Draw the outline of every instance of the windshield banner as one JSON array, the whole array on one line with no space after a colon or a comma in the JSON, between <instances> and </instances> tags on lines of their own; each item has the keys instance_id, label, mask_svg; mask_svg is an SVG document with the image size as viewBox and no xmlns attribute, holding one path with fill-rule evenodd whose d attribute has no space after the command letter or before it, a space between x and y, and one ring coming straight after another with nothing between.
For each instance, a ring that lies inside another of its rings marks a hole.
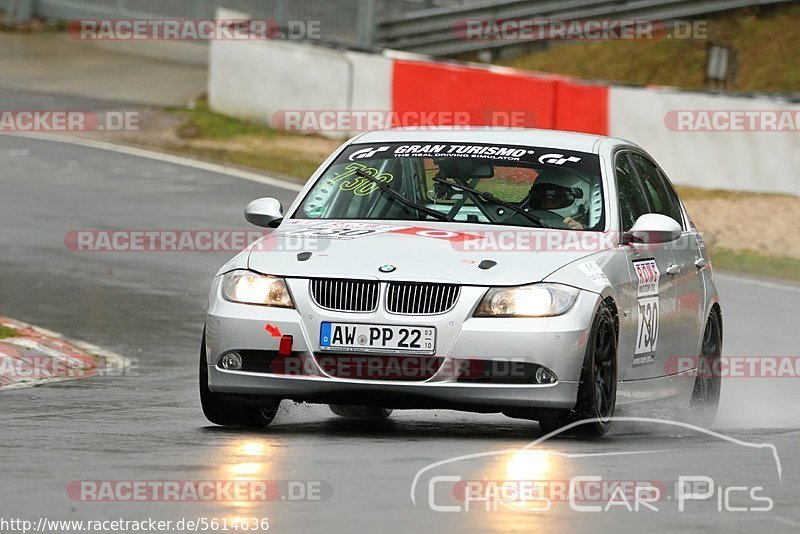
<instances>
[{"instance_id":1,"label":"windshield banner","mask_svg":"<svg viewBox=\"0 0 800 534\"><path fill-rule=\"evenodd\" d=\"M358 144L350 146L337 158L337 162L349 161L353 162L374 159L385 159L410 157L433 158L461 158L490 160L494 162L510 162L558 166L580 171L582 170L592 172L597 170L598 158L596 154L553 148L509 145L438 142L416 142L412 143L392 143Z\"/></svg>"}]
</instances>

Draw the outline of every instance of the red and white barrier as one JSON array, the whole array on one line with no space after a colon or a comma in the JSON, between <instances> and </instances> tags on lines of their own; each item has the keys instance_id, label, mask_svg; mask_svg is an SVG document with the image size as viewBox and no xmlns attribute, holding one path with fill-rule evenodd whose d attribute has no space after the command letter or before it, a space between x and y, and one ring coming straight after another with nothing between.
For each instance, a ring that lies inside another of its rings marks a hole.
<instances>
[{"instance_id":1,"label":"red and white barrier","mask_svg":"<svg viewBox=\"0 0 800 534\"><path fill-rule=\"evenodd\" d=\"M591 133L606 134L608 130L608 88L604 86L585 84L561 77L541 75L510 69L451 64L419 60L395 59L393 66L392 95L392 109L400 114L412 111L437 112L445 111L469 112L472 126L507 126L581 131Z\"/></svg>"}]
</instances>

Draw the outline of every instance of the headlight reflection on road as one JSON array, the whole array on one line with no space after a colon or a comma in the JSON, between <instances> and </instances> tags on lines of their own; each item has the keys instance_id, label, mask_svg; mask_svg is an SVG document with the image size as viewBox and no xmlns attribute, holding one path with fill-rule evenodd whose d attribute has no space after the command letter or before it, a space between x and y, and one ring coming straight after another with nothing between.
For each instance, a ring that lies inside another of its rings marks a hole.
<instances>
[{"instance_id":1,"label":"headlight reflection on road","mask_svg":"<svg viewBox=\"0 0 800 534\"><path fill-rule=\"evenodd\" d=\"M267 439L250 439L232 440L226 447L227 453L222 456L227 460L222 466L222 479L233 481L260 481L270 479L269 461L275 449ZM251 500L231 500L224 503L228 506L240 509L263 507L264 503Z\"/></svg>"},{"instance_id":2,"label":"headlight reflection on road","mask_svg":"<svg viewBox=\"0 0 800 534\"><path fill-rule=\"evenodd\" d=\"M553 457L545 453L534 451L522 450L511 455L505 462L504 479L509 480L543 480L550 472L552 465Z\"/></svg>"},{"instance_id":3,"label":"headlight reflection on road","mask_svg":"<svg viewBox=\"0 0 800 534\"><path fill-rule=\"evenodd\" d=\"M253 480L253 476L259 474L262 470L264 466L263 464L255 462L248 462L244 463L231 464L228 468L232 480Z\"/></svg>"},{"instance_id":4,"label":"headlight reflection on road","mask_svg":"<svg viewBox=\"0 0 800 534\"><path fill-rule=\"evenodd\" d=\"M261 441L248 440L244 442L240 445L239 450L240 454L248 456L263 456L268 448L268 444Z\"/></svg>"},{"instance_id":5,"label":"headlight reflection on road","mask_svg":"<svg viewBox=\"0 0 800 534\"><path fill-rule=\"evenodd\" d=\"M548 517L540 514L549 510L552 505L540 496L540 491L547 492L547 487L553 477L560 478L566 468L561 457L541 451L520 450L515 452L498 456L495 463L490 466L483 479L482 485L477 485L478 493L471 493L476 502L471 503L469 508L501 512L522 512L518 515L503 516L505 521L510 521L508 526L515 525L518 520L514 517L523 517L530 513L537 513L536 529L548 526L542 520ZM490 515L497 526L498 517ZM524 522L528 531L534 526Z\"/></svg>"}]
</instances>

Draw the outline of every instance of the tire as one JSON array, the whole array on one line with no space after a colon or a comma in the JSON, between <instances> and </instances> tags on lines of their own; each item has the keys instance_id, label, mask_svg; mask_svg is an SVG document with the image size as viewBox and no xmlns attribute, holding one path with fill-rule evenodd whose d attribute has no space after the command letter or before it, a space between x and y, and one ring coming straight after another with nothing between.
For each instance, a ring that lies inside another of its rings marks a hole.
<instances>
[{"instance_id":1,"label":"tire","mask_svg":"<svg viewBox=\"0 0 800 534\"><path fill-rule=\"evenodd\" d=\"M199 376L199 387L202 410L207 420L217 425L224 426L255 428L262 428L268 426L274 418L280 405L280 399L251 401L225 394L211 392L208 386L208 371L205 347L205 334L204 332L200 353Z\"/></svg>"},{"instance_id":2,"label":"tire","mask_svg":"<svg viewBox=\"0 0 800 534\"><path fill-rule=\"evenodd\" d=\"M591 437L603 437L609 432L616 403L617 381L617 335L614 317L608 305L604 302L599 307L593 319L580 379L576 405L574 409L555 416L546 417L539 420L540 429L546 434L557 430L571 423L586 419L598 419L590 423L585 423L575 427L573 431Z\"/></svg>"},{"instance_id":3,"label":"tire","mask_svg":"<svg viewBox=\"0 0 800 534\"><path fill-rule=\"evenodd\" d=\"M341 405L331 404L329 407L332 413L338 416L350 419L369 420L375 421L388 419L393 410L387 408L367 406L347 405Z\"/></svg>"},{"instance_id":4,"label":"tire","mask_svg":"<svg viewBox=\"0 0 800 534\"><path fill-rule=\"evenodd\" d=\"M719 368L716 364L721 355L722 343L722 324L721 315L715 307L709 315L704 332L698 364L698 371L695 381L690 402L691 414L691 421L700 426L709 426L714 422L718 408L721 390L721 376L715 370Z\"/></svg>"}]
</instances>

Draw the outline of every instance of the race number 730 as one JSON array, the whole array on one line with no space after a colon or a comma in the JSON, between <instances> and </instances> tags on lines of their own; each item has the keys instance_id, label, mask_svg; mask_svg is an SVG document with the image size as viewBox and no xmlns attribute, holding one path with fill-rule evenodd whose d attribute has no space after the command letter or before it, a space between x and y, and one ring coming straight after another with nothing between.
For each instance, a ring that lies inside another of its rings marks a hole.
<instances>
[{"instance_id":1,"label":"race number 730","mask_svg":"<svg viewBox=\"0 0 800 534\"><path fill-rule=\"evenodd\" d=\"M639 313L638 316L638 326L636 347L635 354L655 352L658 335L659 323L659 306L658 297L651 297L638 300Z\"/></svg>"},{"instance_id":2,"label":"race number 730","mask_svg":"<svg viewBox=\"0 0 800 534\"><path fill-rule=\"evenodd\" d=\"M341 191L350 191L357 196L366 196L371 194L378 189L378 185L372 180L356 175L356 171L360 170L368 174L377 180L384 183L390 183L393 179L393 175L386 173L378 173L378 170L358 163L350 163L343 172L337 174L333 177L326 180L326 183L332 186L338 185Z\"/></svg>"}]
</instances>

